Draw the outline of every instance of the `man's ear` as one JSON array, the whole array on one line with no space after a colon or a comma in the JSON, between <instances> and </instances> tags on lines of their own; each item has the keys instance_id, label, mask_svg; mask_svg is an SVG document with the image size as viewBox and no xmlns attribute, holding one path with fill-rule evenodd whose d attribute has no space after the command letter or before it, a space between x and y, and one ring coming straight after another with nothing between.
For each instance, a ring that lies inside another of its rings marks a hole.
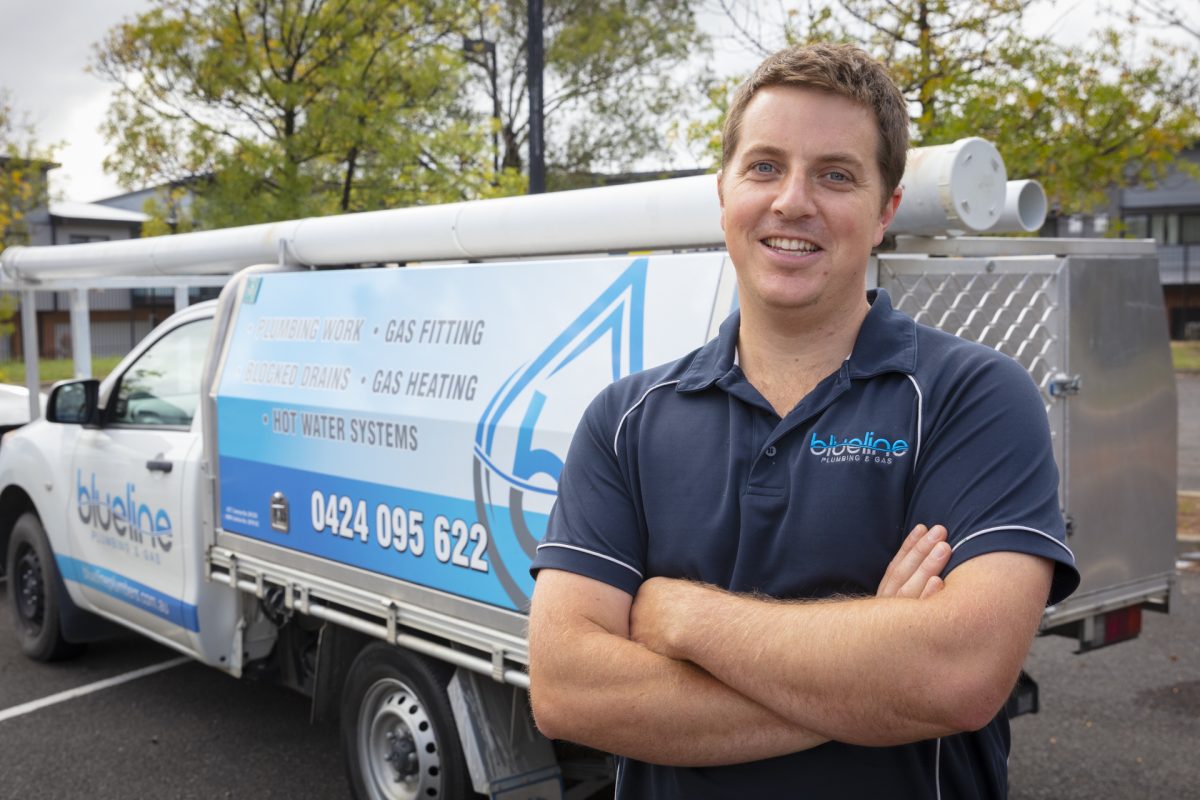
<instances>
[{"instance_id":1,"label":"man's ear","mask_svg":"<svg viewBox=\"0 0 1200 800\"><path fill-rule=\"evenodd\" d=\"M902 199L903 187L898 185L894 190L892 194L884 203L881 211L880 220L880 224L875 241L875 246L881 242L885 232L893 220Z\"/></svg>"},{"instance_id":2,"label":"man's ear","mask_svg":"<svg viewBox=\"0 0 1200 800\"><path fill-rule=\"evenodd\" d=\"M717 172L716 175L717 180L716 185L720 209L721 210L720 221L722 230L725 230L724 211L723 185L722 181L723 177L723 169Z\"/></svg>"}]
</instances>

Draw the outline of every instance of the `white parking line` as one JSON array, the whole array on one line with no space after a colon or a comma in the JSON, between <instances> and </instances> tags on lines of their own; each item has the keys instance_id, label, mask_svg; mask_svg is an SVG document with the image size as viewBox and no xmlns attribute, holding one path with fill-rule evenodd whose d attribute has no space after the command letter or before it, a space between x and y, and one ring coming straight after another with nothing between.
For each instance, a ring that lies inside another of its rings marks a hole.
<instances>
[{"instance_id":1,"label":"white parking line","mask_svg":"<svg viewBox=\"0 0 1200 800\"><path fill-rule=\"evenodd\" d=\"M171 660L163 662L62 692L6 709L0 711L0 723L41 709L46 707L131 681L193 661L185 655Z\"/></svg>"}]
</instances>

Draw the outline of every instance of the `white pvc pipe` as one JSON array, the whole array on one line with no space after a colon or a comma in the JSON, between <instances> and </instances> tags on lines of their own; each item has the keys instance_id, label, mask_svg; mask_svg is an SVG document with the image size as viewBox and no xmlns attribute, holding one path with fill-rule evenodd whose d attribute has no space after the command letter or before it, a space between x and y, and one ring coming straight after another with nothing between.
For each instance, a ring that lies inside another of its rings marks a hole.
<instances>
[{"instance_id":1,"label":"white pvc pipe","mask_svg":"<svg viewBox=\"0 0 1200 800\"><path fill-rule=\"evenodd\" d=\"M701 176L554 193L315 218L135 240L37 248L11 247L0 255L0 267L13 281L129 275L231 272L252 264L277 262L282 251L289 261L313 266L550 255L724 246L714 174ZM1004 165L992 144L974 137L950 145L912 150L905 178L906 195L888 232L926 235L982 231L994 223L1003 204Z\"/></svg>"},{"instance_id":2,"label":"white pvc pipe","mask_svg":"<svg viewBox=\"0 0 1200 800\"><path fill-rule=\"evenodd\" d=\"M978 137L969 137L950 144L910 150L902 184L904 191L900 206L888 232L896 234L933 235L956 235L986 231L996 223L1004 206L1006 177L1006 170L1001 156L991 143Z\"/></svg>"},{"instance_id":3,"label":"white pvc pipe","mask_svg":"<svg viewBox=\"0 0 1200 800\"><path fill-rule=\"evenodd\" d=\"M71 337L71 348L73 359L73 378L78 379L92 378L91 364L90 318L87 289L76 288L69 292L69 313Z\"/></svg>"},{"instance_id":4,"label":"white pvc pipe","mask_svg":"<svg viewBox=\"0 0 1200 800\"><path fill-rule=\"evenodd\" d=\"M1020 180L1007 182L1004 207L995 225L987 233L1032 232L1040 230L1045 221L1048 208L1047 197L1043 188L1037 180Z\"/></svg>"},{"instance_id":5,"label":"white pvc pipe","mask_svg":"<svg viewBox=\"0 0 1200 800\"><path fill-rule=\"evenodd\" d=\"M36 294L33 290L21 291L20 309L22 330L22 345L25 368L25 383L28 393L30 420L36 420L42 415L39 398L40 390L39 359L38 327L37 322Z\"/></svg>"}]
</instances>

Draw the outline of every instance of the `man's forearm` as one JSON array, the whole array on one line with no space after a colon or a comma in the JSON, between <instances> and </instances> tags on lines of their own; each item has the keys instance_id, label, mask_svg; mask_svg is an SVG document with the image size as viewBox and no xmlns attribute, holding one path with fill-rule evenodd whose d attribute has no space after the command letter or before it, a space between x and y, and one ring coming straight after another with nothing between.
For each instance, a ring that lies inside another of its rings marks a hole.
<instances>
[{"instance_id":1,"label":"man's forearm","mask_svg":"<svg viewBox=\"0 0 1200 800\"><path fill-rule=\"evenodd\" d=\"M868 745L883 745L928 738L985 725L1006 696L1033 635L1049 579L1049 566L1023 564L1017 572L983 569L977 561L962 565L939 595L923 602L899 597L804 603L781 603L725 593L708 587L671 582L644 586L633 608L633 637L670 656L693 661L721 681L794 722L836 740ZM989 557L1026 558L1015 554L994 554ZM959 581L959 592L949 588L953 580Z\"/></svg>"},{"instance_id":2,"label":"man's forearm","mask_svg":"<svg viewBox=\"0 0 1200 800\"><path fill-rule=\"evenodd\" d=\"M557 627L554 608L533 617L530 632L531 668L531 698L539 727L551 738L562 738L647 762L683 766L703 766L744 762L800 751L823 743L826 739L788 721L726 685L693 664L667 658L602 628L568 623L568 628Z\"/></svg>"}]
</instances>

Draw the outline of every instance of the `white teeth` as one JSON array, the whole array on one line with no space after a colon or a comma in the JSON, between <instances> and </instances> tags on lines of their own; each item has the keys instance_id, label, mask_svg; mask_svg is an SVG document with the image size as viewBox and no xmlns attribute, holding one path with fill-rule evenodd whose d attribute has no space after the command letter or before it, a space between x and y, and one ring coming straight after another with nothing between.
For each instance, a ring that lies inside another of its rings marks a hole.
<instances>
[{"instance_id":1,"label":"white teeth","mask_svg":"<svg viewBox=\"0 0 1200 800\"><path fill-rule=\"evenodd\" d=\"M764 240L767 245L775 249L804 252L815 252L821 248L809 242L798 239L772 237Z\"/></svg>"}]
</instances>

